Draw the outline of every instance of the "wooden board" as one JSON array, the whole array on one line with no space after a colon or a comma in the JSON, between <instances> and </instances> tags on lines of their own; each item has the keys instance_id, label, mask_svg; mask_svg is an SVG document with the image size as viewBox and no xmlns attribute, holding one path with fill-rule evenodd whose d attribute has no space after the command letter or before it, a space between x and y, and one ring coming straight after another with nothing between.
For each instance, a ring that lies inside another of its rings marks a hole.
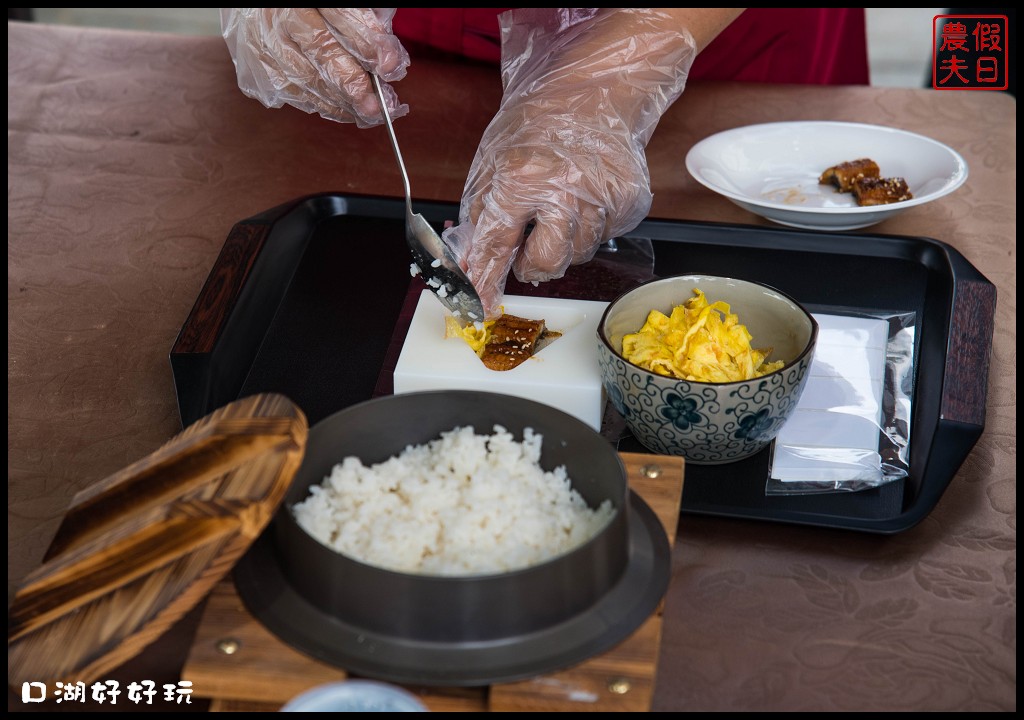
<instances>
[{"instance_id":1,"label":"wooden board","mask_svg":"<svg viewBox=\"0 0 1024 720\"><path fill-rule=\"evenodd\" d=\"M261 394L238 400L193 424L154 453L80 493L73 501L42 566L24 580L9 611L9 683L54 682L72 677L87 684L137 655L207 595L256 539L273 516L303 457L308 425L302 412L283 395Z\"/></svg>"},{"instance_id":2,"label":"wooden board","mask_svg":"<svg viewBox=\"0 0 1024 720\"><path fill-rule=\"evenodd\" d=\"M212 592L181 678L192 682L197 696L210 698L213 711L274 711L301 692L326 683L346 679L345 671L307 656L283 643L248 613L229 579L222 580ZM432 711L648 711L651 706L661 634L662 619L660 609L627 639L609 651L572 668L524 681L481 688L410 688ZM629 453L621 454L631 485L657 515L672 543L676 535L684 470L682 458Z\"/></svg>"}]
</instances>

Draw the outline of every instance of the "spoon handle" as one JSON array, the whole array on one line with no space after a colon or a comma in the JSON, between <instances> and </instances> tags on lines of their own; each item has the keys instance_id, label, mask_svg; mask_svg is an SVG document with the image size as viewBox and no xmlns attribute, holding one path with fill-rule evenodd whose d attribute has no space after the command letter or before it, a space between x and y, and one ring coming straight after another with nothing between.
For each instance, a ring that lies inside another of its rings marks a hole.
<instances>
[{"instance_id":1,"label":"spoon handle","mask_svg":"<svg viewBox=\"0 0 1024 720\"><path fill-rule=\"evenodd\" d=\"M372 80L385 122L391 144L400 169L404 186L407 214L412 216L411 195L411 188L409 179L398 143L397 138L395 134L380 80L377 75L371 74Z\"/></svg>"}]
</instances>

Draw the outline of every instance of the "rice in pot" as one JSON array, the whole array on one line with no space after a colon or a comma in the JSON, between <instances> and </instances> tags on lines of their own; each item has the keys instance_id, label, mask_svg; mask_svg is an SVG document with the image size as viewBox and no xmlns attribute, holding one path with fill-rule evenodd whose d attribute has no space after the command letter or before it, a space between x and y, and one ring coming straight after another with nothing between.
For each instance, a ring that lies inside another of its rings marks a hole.
<instances>
[{"instance_id":1,"label":"rice in pot","mask_svg":"<svg viewBox=\"0 0 1024 720\"><path fill-rule=\"evenodd\" d=\"M298 524L321 543L356 560L390 570L417 574L457 576L493 574L529 567L565 553L587 541L609 522L615 512L610 500L593 510L572 486L564 465L546 473L539 465L542 437L526 427L521 444L503 427L495 425L493 435L476 435L472 426L456 428L425 445L409 446L400 454L368 468L357 457L346 457L293 511Z\"/></svg>"}]
</instances>

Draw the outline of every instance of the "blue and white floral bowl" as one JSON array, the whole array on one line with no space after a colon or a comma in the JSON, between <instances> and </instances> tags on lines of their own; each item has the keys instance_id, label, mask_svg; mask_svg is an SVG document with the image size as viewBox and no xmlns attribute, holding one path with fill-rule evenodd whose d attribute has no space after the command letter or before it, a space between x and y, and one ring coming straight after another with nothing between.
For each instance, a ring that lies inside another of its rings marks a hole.
<instances>
[{"instance_id":1,"label":"blue and white floral bowl","mask_svg":"<svg viewBox=\"0 0 1024 720\"><path fill-rule=\"evenodd\" d=\"M599 362L605 391L635 437L654 453L682 456L692 464L711 465L737 461L758 453L773 441L797 405L806 383L818 335L818 323L800 304L782 292L759 283L723 277L703 275L681 275L651 281L621 295L608 306L598 327ZM728 383L688 381L659 375L627 362L621 354L623 336L641 329L651 309L667 313L693 296L694 287L703 291L710 302L725 301L751 333L755 348L773 347L769 360L785 360L782 369L753 380Z\"/></svg>"}]
</instances>

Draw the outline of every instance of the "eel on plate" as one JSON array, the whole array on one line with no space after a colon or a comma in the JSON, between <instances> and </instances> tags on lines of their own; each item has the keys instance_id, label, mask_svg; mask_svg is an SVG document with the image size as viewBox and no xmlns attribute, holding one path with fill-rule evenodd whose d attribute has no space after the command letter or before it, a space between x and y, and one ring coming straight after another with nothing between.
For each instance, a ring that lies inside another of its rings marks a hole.
<instances>
[{"instance_id":1,"label":"eel on plate","mask_svg":"<svg viewBox=\"0 0 1024 720\"><path fill-rule=\"evenodd\" d=\"M541 340L558 334L546 331L545 320L531 320L504 313L490 328L489 337L481 355L484 365L490 369L500 371L510 370L518 366L534 355Z\"/></svg>"},{"instance_id":2,"label":"eel on plate","mask_svg":"<svg viewBox=\"0 0 1024 720\"><path fill-rule=\"evenodd\" d=\"M839 192L851 192L857 180L863 178L880 178L880 167L872 160L863 158L857 160L841 163L825 170L819 178L819 184L832 184L836 186Z\"/></svg>"}]
</instances>

